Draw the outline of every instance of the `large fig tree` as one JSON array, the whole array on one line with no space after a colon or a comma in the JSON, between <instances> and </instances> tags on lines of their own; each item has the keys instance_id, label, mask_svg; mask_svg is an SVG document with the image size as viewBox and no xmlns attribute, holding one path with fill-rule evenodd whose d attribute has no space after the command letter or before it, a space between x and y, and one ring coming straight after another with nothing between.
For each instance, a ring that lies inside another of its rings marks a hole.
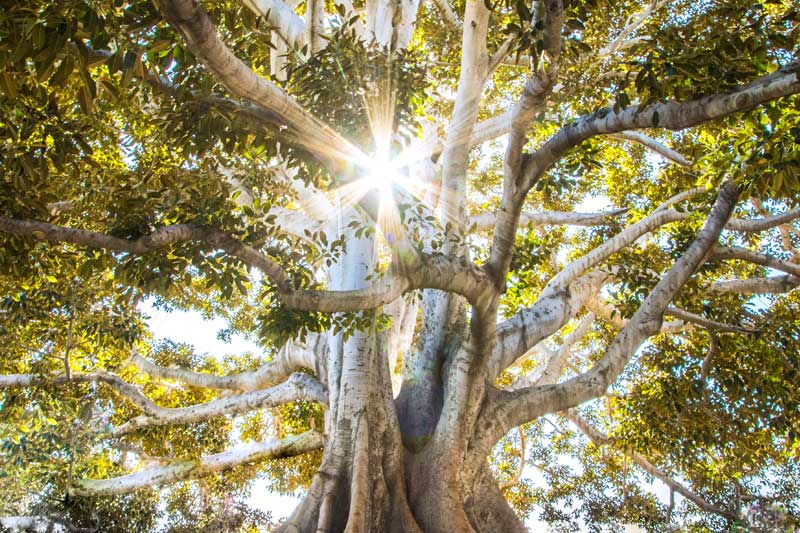
<instances>
[{"instance_id":1,"label":"large fig tree","mask_svg":"<svg viewBox=\"0 0 800 533\"><path fill-rule=\"evenodd\" d=\"M636 523L656 531L681 526L701 531L746 527L788 527L800 512L798 476L800 286L800 98L800 16L794 1L484 0L251 0L198 3L194 0L5 0L0 17L0 417L3 526L25 530L106 531L234 531L273 527L289 532L523 531L525 516L568 530ZM259 344L262 353L207 357L202 347L154 341L145 314L152 308L191 310L228 321L221 337L242 335ZM272 491L302 494L300 506L280 524L242 502L258 475Z\"/></svg>"}]
</instances>

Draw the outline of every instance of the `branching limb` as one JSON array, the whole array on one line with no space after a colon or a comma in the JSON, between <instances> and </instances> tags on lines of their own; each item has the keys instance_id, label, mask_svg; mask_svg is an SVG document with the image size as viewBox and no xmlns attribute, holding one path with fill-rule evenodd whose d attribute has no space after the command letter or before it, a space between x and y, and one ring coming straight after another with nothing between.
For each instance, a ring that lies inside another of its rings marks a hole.
<instances>
[{"instance_id":1,"label":"branching limb","mask_svg":"<svg viewBox=\"0 0 800 533\"><path fill-rule=\"evenodd\" d=\"M5 516L0 519L0 525L13 531L20 531L43 532L48 531L59 532L64 530L58 524L54 524L50 519L44 516Z\"/></svg>"},{"instance_id":2,"label":"branching limb","mask_svg":"<svg viewBox=\"0 0 800 533\"><path fill-rule=\"evenodd\" d=\"M287 342L273 359L255 370L227 376L219 376L178 368L168 368L159 366L135 353L132 356L130 361L138 369L149 376L177 381L192 386L204 388L240 391L244 392L255 391L277 384L285 380L294 372L302 368L317 370L316 353L324 339L320 336L312 336L310 343L302 344L291 341Z\"/></svg>"},{"instance_id":3,"label":"branching limb","mask_svg":"<svg viewBox=\"0 0 800 533\"><path fill-rule=\"evenodd\" d=\"M663 321L663 315L670 302L702 263L708 253L716 244L719 235L730 216L739 194L738 186L731 182L726 182L721 189L703 228L685 253L661 279L636 312L611 343L602 358L588 371L561 384L532 387L513 392L495 391L488 407L482 412L481 419L487 428L479 431L481 444L479 448L488 451L489 447L510 429L544 414L567 409L602 395L622 371L636 350L646 339L660 331Z\"/></svg>"},{"instance_id":4,"label":"branching limb","mask_svg":"<svg viewBox=\"0 0 800 533\"><path fill-rule=\"evenodd\" d=\"M564 225L590 227L603 224L627 212L629 208L623 208L605 212L592 213L547 211L532 213L521 213L519 222L520 226L538 227L556 225ZM476 231L482 231L493 227L497 217L496 213L484 213L471 218L469 226Z\"/></svg>"},{"instance_id":5,"label":"branching limb","mask_svg":"<svg viewBox=\"0 0 800 533\"><path fill-rule=\"evenodd\" d=\"M402 274L389 273L362 289L345 291L292 290L289 278L278 264L253 248L242 243L223 231L214 228L181 224L162 227L145 236L130 240L92 231L68 228L43 222L18 220L0 216L0 232L42 240L53 243L71 243L125 253L142 254L179 242L193 240L205 242L242 260L246 265L260 269L277 285L280 297L287 306L294 309L324 312L346 312L374 308L392 301L408 290L423 288L433 288L460 294L472 302L478 301L486 295L486 277L482 270L466 260L452 260L443 254L419 255L411 268L405 268Z\"/></svg>"},{"instance_id":6,"label":"branching limb","mask_svg":"<svg viewBox=\"0 0 800 533\"><path fill-rule=\"evenodd\" d=\"M475 124L467 144L471 148L497 138L508 133L510 126L513 113L513 108L499 115L484 120ZM439 140L431 143L426 155L435 156L443 152L445 144Z\"/></svg>"},{"instance_id":7,"label":"branching limb","mask_svg":"<svg viewBox=\"0 0 800 533\"><path fill-rule=\"evenodd\" d=\"M325 12L323 0L306 0L305 5L305 41L308 45L309 52L314 53L320 50L324 47L324 28Z\"/></svg>"},{"instance_id":8,"label":"branching limb","mask_svg":"<svg viewBox=\"0 0 800 533\"><path fill-rule=\"evenodd\" d=\"M158 228L150 234L131 240L87 230L68 228L44 222L20 220L0 216L0 231L18 236L29 237L53 243L70 243L113 251L134 254L143 254L179 242L194 240L206 242L225 251L241 260L249 266L259 269L281 288L286 289L290 286L289 278L278 264L256 250L240 242L229 234L214 228L184 224L177 224Z\"/></svg>"},{"instance_id":9,"label":"branching limb","mask_svg":"<svg viewBox=\"0 0 800 533\"><path fill-rule=\"evenodd\" d=\"M188 424L207 420L224 415L233 415L258 409L272 407L301 400L314 401L323 404L327 404L327 391L321 383L307 374L297 373L291 375L287 381L268 389L253 391L237 395L224 397L205 403L182 408L169 408L159 407L155 413L135 417L111 431L111 437L119 437L142 428L178 424Z\"/></svg>"},{"instance_id":10,"label":"branching limb","mask_svg":"<svg viewBox=\"0 0 800 533\"><path fill-rule=\"evenodd\" d=\"M184 38L189 48L227 88L235 96L254 103L277 115L283 124L289 128L286 135L292 142L304 147L330 168L338 168L340 161L359 156L360 151L348 141L301 106L278 86L259 76L234 55L219 37L211 20L202 8L193 0L162 0L161 5L166 19Z\"/></svg>"},{"instance_id":11,"label":"branching limb","mask_svg":"<svg viewBox=\"0 0 800 533\"><path fill-rule=\"evenodd\" d=\"M266 17L269 24L287 45L298 49L308 42L305 35L305 23L288 5L281 0L242 0L245 5L258 15Z\"/></svg>"},{"instance_id":12,"label":"branching limb","mask_svg":"<svg viewBox=\"0 0 800 533\"><path fill-rule=\"evenodd\" d=\"M493 379L504 369L533 346L565 325L593 296L611 275L599 272L584 273L649 232L665 224L685 219L686 215L669 207L687 197L687 193L680 193L660 205L649 215L583 256L573 261L552 278L532 307L522 310L509 320L498 326L498 337L489 367L489 378Z\"/></svg>"},{"instance_id":13,"label":"branching limb","mask_svg":"<svg viewBox=\"0 0 800 533\"><path fill-rule=\"evenodd\" d=\"M522 179L524 163L523 148L527 141L526 131L536 115L543 110L550 95L558 75L561 50L561 32L564 17L562 0L548 0L534 3L532 24L542 23L545 40L549 44L546 53L538 68L527 81L522 95L513 109L508 141L504 156L503 192L497 213L490 254L486 267L494 276L498 290L503 291L507 274L511 261L511 254L523 203L530 187L526 187Z\"/></svg>"},{"instance_id":14,"label":"branching limb","mask_svg":"<svg viewBox=\"0 0 800 533\"><path fill-rule=\"evenodd\" d=\"M717 259L735 259L757 264L785 272L794 276L800 276L800 265L787 261L776 258L741 247L732 246L728 247L718 246L712 252L711 257Z\"/></svg>"},{"instance_id":15,"label":"branching limb","mask_svg":"<svg viewBox=\"0 0 800 533\"><path fill-rule=\"evenodd\" d=\"M493 352L488 363L487 378L492 381L505 369L539 343L562 328L568 321L576 316L581 309L608 279L608 274L597 270L575 280L565 290L541 296L531 307L520 310L513 317L497 325L497 336Z\"/></svg>"},{"instance_id":16,"label":"branching limb","mask_svg":"<svg viewBox=\"0 0 800 533\"><path fill-rule=\"evenodd\" d=\"M607 108L580 118L565 127L537 150L526 163L524 171L525 193L556 162L569 150L595 135L619 133L627 130L657 127L678 130L687 128L735 113L749 110L769 101L800 92L800 81L797 77L800 63L794 63L725 94L715 94L695 100L651 104L643 109L633 106L617 111Z\"/></svg>"},{"instance_id":17,"label":"branching limb","mask_svg":"<svg viewBox=\"0 0 800 533\"><path fill-rule=\"evenodd\" d=\"M665 483L671 489L680 494L704 511L717 514L729 518L736 518L736 514L709 502L682 484L676 481L662 470L654 465L642 455L634 451L625 453L646 472ZM574 410L570 409L562 414L576 425L590 440L594 445L599 447L613 445L613 440L594 427Z\"/></svg>"},{"instance_id":18,"label":"branching limb","mask_svg":"<svg viewBox=\"0 0 800 533\"><path fill-rule=\"evenodd\" d=\"M31 374L16 374L0 375L0 389L9 388L41 387L62 386L72 383L81 383L100 382L106 384L122 396L130 401L148 415L156 415L160 412L161 408L143 394L136 386L125 381L115 374L103 371L96 371L82 374L74 373L68 378L64 375L46 376Z\"/></svg>"},{"instance_id":19,"label":"branching limb","mask_svg":"<svg viewBox=\"0 0 800 533\"><path fill-rule=\"evenodd\" d=\"M712 283L709 287L709 291L720 293L755 294L779 294L789 292L800 285L800 278L792 275L783 275L761 278L756 278L736 279L720 281Z\"/></svg>"},{"instance_id":20,"label":"branching limb","mask_svg":"<svg viewBox=\"0 0 800 533\"><path fill-rule=\"evenodd\" d=\"M664 209L655 211L643 219L627 228L591 251L570 263L559 272L548 284L541 294L545 295L554 292L562 291L586 271L598 265L603 261L624 248L632 244L641 237L668 223L679 221L685 218L683 214L673 209Z\"/></svg>"},{"instance_id":21,"label":"branching limb","mask_svg":"<svg viewBox=\"0 0 800 533\"><path fill-rule=\"evenodd\" d=\"M569 357L572 355L575 344L585 337L590 330L595 320L595 315L590 311L581 321L565 338L561 346L555 350L549 350L543 366L539 367L532 374L521 379L510 386L506 390L511 391L516 390L533 385L543 385L555 383L561 375L568 362Z\"/></svg>"},{"instance_id":22,"label":"branching limb","mask_svg":"<svg viewBox=\"0 0 800 533\"><path fill-rule=\"evenodd\" d=\"M154 468L115 478L99 480L87 479L76 481L70 491L72 495L88 497L111 496L130 493L145 488L151 488L161 485L198 478L241 465L260 461L300 455L323 447L325 438L314 430L277 440L240 445L221 453L203 457L197 460L186 460Z\"/></svg>"},{"instance_id":23,"label":"branching limb","mask_svg":"<svg viewBox=\"0 0 800 533\"><path fill-rule=\"evenodd\" d=\"M293 309L326 312L343 312L374 308L390 303L408 291L429 288L457 294L464 297L471 303L483 303L491 294L492 287L487 276L479 267L464 259L454 259L442 254L418 254L419 261L414 263L412 268L404 268L402 273L391 271L362 289L335 291L296 291L280 296L283 302Z\"/></svg>"},{"instance_id":24,"label":"branching limb","mask_svg":"<svg viewBox=\"0 0 800 533\"><path fill-rule=\"evenodd\" d=\"M688 159L678 152L658 141L648 136L636 131L624 131L619 133L610 135L611 138L638 143L668 160L683 166L690 166L691 162Z\"/></svg>"}]
</instances>

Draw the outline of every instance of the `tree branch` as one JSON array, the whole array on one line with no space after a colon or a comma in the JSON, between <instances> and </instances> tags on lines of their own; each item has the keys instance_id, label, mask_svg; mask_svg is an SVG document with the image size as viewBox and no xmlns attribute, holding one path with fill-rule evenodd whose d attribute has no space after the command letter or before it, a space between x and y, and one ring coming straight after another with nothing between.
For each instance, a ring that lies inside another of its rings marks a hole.
<instances>
[{"instance_id":1,"label":"tree branch","mask_svg":"<svg viewBox=\"0 0 800 533\"><path fill-rule=\"evenodd\" d=\"M726 228L731 230L745 232L758 232L767 230L772 228L792 221L800 217L800 207L791 209L779 214L759 219L740 219L732 218L729 222Z\"/></svg>"},{"instance_id":2,"label":"tree branch","mask_svg":"<svg viewBox=\"0 0 800 533\"><path fill-rule=\"evenodd\" d=\"M712 283L709 287L709 291L720 293L755 294L777 294L790 292L800 284L800 278L792 275L783 275L779 276L772 276L764 278L756 278L736 279L720 281Z\"/></svg>"},{"instance_id":3,"label":"tree branch","mask_svg":"<svg viewBox=\"0 0 800 533\"><path fill-rule=\"evenodd\" d=\"M247 265L258 269L268 276L281 290L288 290L291 281L279 265L256 250L240 242L227 233L215 228L185 224L177 224L158 228L150 234L131 240L87 230L68 228L44 222L21 220L0 216L0 231L18 236L29 237L53 243L71 243L89 247L140 255L179 242L194 240L205 242L225 251L241 260Z\"/></svg>"},{"instance_id":4,"label":"tree branch","mask_svg":"<svg viewBox=\"0 0 800 533\"><path fill-rule=\"evenodd\" d=\"M619 133L626 130L658 127L674 130L680 130L732 114L749 110L767 102L800 92L800 81L798 75L800 64L796 62L725 94L715 94L695 100L651 104L644 109L634 106L616 111L612 108L606 108L580 118L566 126L537 150L524 165L524 189L526 193L541 176L570 149L595 135Z\"/></svg>"},{"instance_id":5,"label":"tree branch","mask_svg":"<svg viewBox=\"0 0 800 533\"><path fill-rule=\"evenodd\" d=\"M607 273L595 271L575 280L564 290L540 296L533 306L520 310L511 318L498 325L495 345L488 363L487 378L492 381L503 371L540 342L562 328L568 321L576 316L580 310L600 288L608 277Z\"/></svg>"},{"instance_id":6,"label":"tree branch","mask_svg":"<svg viewBox=\"0 0 800 533\"><path fill-rule=\"evenodd\" d=\"M564 290L578 277L588 270L596 266L609 257L630 245L643 236L666 224L682 220L685 215L673 209L657 209L645 218L627 228L591 251L571 262L549 281L542 293L544 295Z\"/></svg>"},{"instance_id":7,"label":"tree branch","mask_svg":"<svg viewBox=\"0 0 800 533\"><path fill-rule=\"evenodd\" d=\"M510 267L513 247L523 203L530 187L523 183L522 176L526 159L523 155L523 148L527 142L526 130L536 115L544 109L558 75L561 51L561 32L564 20L563 6L561 0L544 0L533 4L532 25L544 24L543 37L548 44L546 52L548 64L544 67L545 57L540 62L539 67L526 82L523 93L514 108L512 114L508 141L504 156L503 187L502 196L498 210L487 267L494 277L497 288L501 291L505 288L506 275Z\"/></svg>"},{"instance_id":8,"label":"tree branch","mask_svg":"<svg viewBox=\"0 0 800 533\"><path fill-rule=\"evenodd\" d=\"M289 47L300 49L307 42L305 35L305 24L300 16L299 16L287 5L281 0L242 0L245 5L258 15L266 17L267 21L275 30Z\"/></svg>"},{"instance_id":9,"label":"tree branch","mask_svg":"<svg viewBox=\"0 0 800 533\"><path fill-rule=\"evenodd\" d=\"M280 350L272 360L267 362L256 370L227 376L219 376L178 368L167 368L156 365L136 353L132 355L130 362L138 369L147 375L163 379L175 380L196 387L240 391L245 392L259 390L280 383L301 367L316 370L316 363L315 352L318 346L310 347L289 340ZM322 342L322 338L317 338L317 342Z\"/></svg>"},{"instance_id":10,"label":"tree branch","mask_svg":"<svg viewBox=\"0 0 800 533\"><path fill-rule=\"evenodd\" d=\"M13 388L63 386L72 383L82 383L99 382L104 383L149 415L156 415L160 412L161 408L143 394L136 386L125 381L115 374L103 371L97 371L83 374L74 373L68 378L64 375L53 376L29 374L12 374L0 375L0 389Z\"/></svg>"},{"instance_id":11,"label":"tree branch","mask_svg":"<svg viewBox=\"0 0 800 533\"><path fill-rule=\"evenodd\" d=\"M721 189L703 228L685 253L661 279L636 312L610 344L602 358L588 371L561 384L532 387L513 392L498 391L491 402L492 406L481 415L485 423L494 427L488 440L494 442L510 429L544 414L568 409L603 394L624 368L633 354L646 339L660 331L664 312L673 298L703 262L707 254L715 244L735 205L739 193L738 186L731 182L726 182Z\"/></svg>"},{"instance_id":12,"label":"tree branch","mask_svg":"<svg viewBox=\"0 0 800 533\"><path fill-rule=\"evenodd\" d=\"M299 455L322 448L324 444L324 436L312 430L298 435L289 436L282 439L248 444L243 444L221 453L203 457L197 460L186 460L154 468L115 478L99 480L87 479L76 481L70 491L72 495L88 497L112 496L130 493L145 488L153 488L157 486L192 479L196 479L217 472L227 470L236 466L271 459L275 459Z\"/></svg>"},{"instance_id":13,"label":"tree branch","mask_svg":"<svg viewBox=\"0 0 800 533\"><path fill-rule=\"evenodd\" d=\"M520 226L538 227L542 226L561 225L590 227L606 223L610 220L629 211L628 207L605 212L592 213L547 211L531 213L521 213L519 222ZM493 227L497 217L497 213L484 213L471 217L469 225L477 231L482 231Z\"/></svg>"},{"instance_id":14,"label":"tree branch","mask_svg":"<svg viewBox=\"0 0 800 533\"><path fill-rule=\"evenodd\" d=\"M782 271L795 276L800 276L800 265L787 261L776 258L741 247L735 246L723 247L725 246L718 246L711 252L711 257L715 259L736 259L760 265Z\"/></svg>"},{"instance_id":15,"label":"tree branch","mask_svg":"<svg viewBox=\"0 0 800 533\"><path fill-rule=\"evenodd\" d=\"M282 124L289 128L285 135L293 142L307 149L330 168L335 169L341 167L340 163L361 156L361 151L327 125L312 115L280 88L269 81L259 76L249 68L227 48L218 35L210 18L194 0L162 0L161 5L166 19L184 38L188 47L228 89L233 95L261 106L278 116Z\"/></svg>"},{"instance_id":16,"label":"tree branch","mask_svg":"<svg viewBox=\"0 0 800 533\"><path fill-rule=\"evenodd\" d=\"M568 359L572 353L572 349L575 344L585 337L590 330L595 320L595 315L590 311L581 321L564 339L562 344L557 350L552 350L546 349L547 353L546 358L543 365L539 366L532 374L521 379L505 389L509 391L517 390L532 385L543 385L556 383L567 365Z\"/></svg>"},{"instance_id":17,"label":"tree branch","mask_svg":"<svg viewBox=\"0 0 800 533\"><path fill-rule=\"evenodd\" d=\"M665 483L671 489L680 494L704 511L721 515L727 518L736 518L735 513L710 503L700 496L672 478L663 471L654 465L642 455L634 451L624 452L639 466L646 472ZM613 440L592 426L573 409L560 413L571 421L598 447L613 445Z\"/></svg>"},{"instance_id":18,"label":"tree branch","mask_svg":"<svg viewBox=\"0 0 800 533\"><path fill-rule=\"evenodd\" d=\"M243 261L246 265L257 268L266 274L278 287L279 295L284 304L293 309L323 312L347 312L374 308L392 301L411 289L434 288L459 294L475 303L485 296L488 287L485 273L471 262L464 260L453 260L442 254L420 254L412 268L405 269L402 274L390 272L361 290L344 291L292 290L290 280L279 265L253 248L242 243L223 231L214 228L181 224L162 227L145 236L130 240L92 231L68 228L43 222L18 220L0 216L0 232L56 243L64 242L125 253L142 254L177 242L196 240L210 244Z\"/></svg>"},{"instance_id":19,"label":"tree branch","mask_svg":"<svg viewBox=\"0 0 800 533\"><path fill-rule=\"evenodd\" d=\"M327 391L321 383L307 374L295 373L282 383L271 388L263 390L257 390L237 395L224 397L204 403L181 408L169 408L159 407L155 413L136 417L113 429L110 437L119 437L139 429L166 425L195 423L224 415L233 415L258 409L272 407L292 402L304 400L327 404Z\"/></svg>"},{"instance_id":20,"label":"tree branch","mask_svg":"<svg viewBox=\"0 0 800 533\"><path fill-rule=\"evenodd\" d=\"M633 131L623 131L619 133L609 135L610 138L626 141L634 142L642 145L654 152L660 155L666 159L682 166L690 166L691 162L681 154L656 140L639 132Z\"/></svg>"},{"instance_id":21,"label":"tree branch","mask_svg":"<svg viewBox=\"0 0 800 533\"><path fill-rule=\"evenodd\" d=\"M677 318L685 322L695 324L714 331L721 331L735 333L751 334L756 332L756 330L741 326L728 324L712 320L705 317L670 305L665 311L665 315L672 316Z\"/></svg>"}]
</instances>

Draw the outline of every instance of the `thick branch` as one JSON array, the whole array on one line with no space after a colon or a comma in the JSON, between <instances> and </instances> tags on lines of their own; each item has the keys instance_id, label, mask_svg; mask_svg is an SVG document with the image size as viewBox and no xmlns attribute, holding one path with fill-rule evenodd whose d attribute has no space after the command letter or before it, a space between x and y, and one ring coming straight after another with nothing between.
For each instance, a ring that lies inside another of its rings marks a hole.
<instances>
[{"instance_id":1,"label":"thick branch","mask_svg":"<svg viewBox=\"0 0 800 533\"><path fill-rule=\"evenodd\" d=\"M305 29L305 24L301 18L287 5L281 0L242 0L252 11L258 15L267 17L267 21L290 47L301 48L307 42L304 35Z\"/></svg>"},{"instance_id":2,"label":"thick branch","mask_svg":"<svg viewBox=\"0 0 800 533\"><path fill-rule=\"evenodd\" d=\"M167 368L159 366L136 354L132 356L131 363L144 373L154 377L178 381L195 387L241 391L245 392L259 390L283 381L293 373L301 368L315 369L316 365L314 347L308 347L289 340L273 359L255 370L227 376L219 376L178 368Z\"/></svg>"},{"instance_id":3,"label":"thick branch","mask_svg":"<svg viewBox=\"0 0 800 533\"><path fill-rule=\"evenodd\" d=\"M800 278L792 275L783 275L779 276L772 276L764 278L756 278L736 279L720 281L712 283L709 287L709 291L720 293L755 294L779 294L789 292L800 285Z\"/></svg>"},{"instance_id":4,"label":"thick branch","mask_svg":"<svg viewBox=\"0 0 800 533\"><path fill-rule=\"evenodd\" d=\"M605 212L591 213L547 211L532 213L524 213L520 215L519 225L533 227L556 225L564 225L589 227L606 223L610 220L627 212L629 208L623 208ZM496 213L484 213L471 217L469 225L477 231L482 231L493 227L497 217Z\"/></svg>"},{"instance_id":5,"label":"thick branch","mask_svg":"<svg viewBox=\"0 0 800 533\"><path fill-rule=\"evenodd\" d=\"M118 437L145 427L193 423L207 420L224 415L233 415L258 409L271 407L301 400L315 401L323 404L327 403L327 392L324 386L308 374L296 373L282 383L269 389L252 391L238 395L224 397L205 403L182 408L159 408L155 413L136 417L126 422L112 431L111 436Z\"/></svg>"},{"instance_id":6,"label":"thick branch","mask_svg":"<svg viewBox=\"0 0 800 533\"><path fill-rule=\"evenodd\" d=\"M800 276L800 265L773 257L744 248L735 246L728 247L718 246L712 252L711 256L716 259L736 259L760 265L782 271L795 276Z\"/></svg>"},{"instance_id":7,"label":"thick branch","mask_svg":"<svg viewBox=\"0 0 800 533\"><path fill-rule=\"evenodd\" d=\"M678 130L690 127L735 113L749 110L767 102L800 92L800 81L798 77L800 63L794 63L753 82L742 86L729 93L711 95L695 100L651 104L644 109L634 106L618 111L608 108L580 118L565 127L536 151L526 164L524 172L527 190L556 162L569 150L594 135L619 133L627 130L657 127Z\"/></svg>"},{"instance_id":8,"label":"thick branch","mask_svg":"<svg viewBox=\"0 0 800 533\"><path fill-rule=\"evenodd\" d=\"M313 430L305 433L276 440L240 445L228 451L194 460L181 461L168 465L140 471L136 473L115 478L101 480L87 479L77 481L69 492L74 495L88 497L111 496L130 493L145 488L153 488L157 486L202 477L212 473L226 470L236 466L260 461L300 455L324 447L324 437Z\"/></svg>"},{"instance_id":9,"label":"thick branch","mask_svg":"<svg viewBox=\"0 0 800 533\"><path fill-rule=\"evenodd\" d=\"M543 110L552 91L558 74L561 51L561 32L564 17L562 0L546 0L542 2L534 2L532 20L533 25L543 24L543 37L548 44L545 57L541 59L539 67L526 82L523 93L513 109L508 140L504 156L503 187L502 196L498 210L487 267L494 277L498 290L504 291L506 275L510 267L513 247L522 207L530 185L525 184L522 179L526 158L522 152L527 140L526 131L535 116Z\"/></svg>"},{"instance_id":10,"label":"thick branch","mask_svg":"<svg viewBox=\"0 0 800 533\"><path fill-rule=\"evenodd\" d=\"M736 231L749 232L760 232L792 221L800 217L800 208L795 208L773 216L766 217L759 219L731 219L725 228Z\"/></svg>"},{"instance_id":11,"label":"thick branch","mask_svg":"<svg viewBox=\"0 0 800 533\"><path fill-rule=\"evenodd\" d=\"M580 310L600 288L608 277L607 273L595 271L575 280L564 290L540 296L533 306L521 310L512 317L497 326L497 337L493 352L488 363L488 379L493 380L505 369L543 340L558 331L571 319L577 315Z\"/></svg>"},{"instance_id":12,"label":"thick branch","mask_svg":"<svg viewBox=\"0 0 800 533\"><path fill-rule=\"evenodd\" d=\"M561 346L555 350L544 348L546 352L544 364L540 366L531 374L523 377L505 389L511 391L523 388L532 385L545 385L557 382L568 362L569 358L572 354L574 345L586 336L595 321L594 313L589 312L581 321L565 338Z\"/></svg>"},{"instance_id":13,"label":"thick branch","mask_svg":"<svg viewBox=\"0 0 800 533\"><path fill-rule=\"evenodd\" d=\"M116 375L102 370L83 374L73 373L68 377L64 375L50 376L45 376L30 374L20 374L0 375L0 389L7 388L41 387L62 386L72 383L79 383L100 382L106 384L149 415L156 415L161 408L144 395L137 387L123 380Z\"/></svg>"},{"instance_id":14,"label":"thick branch","mask_svg":"<svg viewBox=\"0 0 800 533\"><path fill-rule=\"evenodd\" d=\"M0 231L14 235L29 237L53 243L67 242L95 248L134 254L142 254L177 242L196 240L208 243L240 259L246 264L262 271L277 285L281 300L292 309L325 312L346 312L374 308L394 300L409 290L421 288L433 288L460 294L472 302L478 301L486 295L487 284L484 273L472 263L464 260L453 260L442 254L420 255L413 268L406 268L402 274L389 273L362 289L346 291L291 290L289 278L279 265L253 248L243 244L223 231L213 228L180 224L161 227L150 234L131 240L92 231L68 228L43 222L18 220L0 216Z\"/></svg>"},{"instance_id":15,"label":"thick branch","mask_svg":"<svg viewBox=\"0 0 800 533\"><path fill-rule=\"evenodd\" d=\"M568 264L551 280L543 291L542 295L563 290L567 287L578 277L588 270L596 266L606 259L633 243L641 237L666 224L682 220L685 215L673 209L656 210L656 211L624 230L591 251Z\"/></svg>"},{"instance_id":16,"label":"thick branch","mask_svg":"<svg viewBox=\"0 0 800 533\"><path fill-rule=\"evenodd\" d=\"M185 224L177 224L156 229L151 234L130 240L98 232L63 227L44 222L21 220L0 216L0 231L18 236L29 237L53 243L71 243L94 248L100 248L112 251L134 254L143 254L179 242L194 240L205 242L225 251L241 260L249 266L259 269L281 288L286 289L289 285L289 279L279 265L256 250L242 243L227 233L215 228Z\"/></svg>"},{"instance_id":17,"label":"thick branch","mask_svg":"<svg viewBox=\"0 0 800 533\"><path fill-rule=\"evenodd\" d=\"M339 161L351 159L360 155L360 151L332 129L307 111L278 86L259 76L231 52L219 37L210 18L194 0L164 0L162 4L165 18L184 38L189 48L235 96L259 105L276 114L289 129L286 133L291 140L307 149L323 162L335 168Z\"/></svg>"},{"instance_id":18,"label":"thick branch","mask_svg":"<svg viewBox=\"0 0 800 533\"><path fill-rule=\"evenodd\" d=\"M733 182L726 182L720 191L714 206L703 228L685 253L661 279L636 312L611 343L602 358L588 371L561 384L532 387L511 393L500 391L493 401L495 408L483 414L497 420L492 442L514 427L547 413L564 410L604 394L607 387L616 379L638 347L650 336L660 331L664 312L673 298L703 262L707 254L715 244L731 213L738 197L738 188Z\"/></svg>"}]
</instances>

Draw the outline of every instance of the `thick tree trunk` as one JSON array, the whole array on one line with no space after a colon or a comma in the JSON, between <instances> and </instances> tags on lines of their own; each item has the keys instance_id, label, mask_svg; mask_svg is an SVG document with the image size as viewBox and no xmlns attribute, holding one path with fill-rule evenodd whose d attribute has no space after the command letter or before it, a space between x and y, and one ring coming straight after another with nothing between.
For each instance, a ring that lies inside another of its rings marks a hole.
<instances>
[{"instance_id":1,"label":"thick tree trunk","mask_svg":"<svg viewBox=\"0 0 800 533\"><path fill-rule=\"evenodd\" d=\"M507 531L524 531L524 527L508 505L487 467L481 471L471 490L463 491L458 469L452 469L459 459L440 452L432 441L420 447L417 434L405 435L401 432L392 391L384 337L381 333L364 332L353 335L341 344L341 367L337 386L330 380L331 386L338 388L336 404L330 406L330 417L335 420L328 429L328 441L322 463L307 495L282 530L293 532L334 532L345 531L374 532ZM415 433L423 424L413 424L413 411L405 411L409 426ZM419 413L427 419L430 411L424 410ZM405 447L404 440L412 445Z\"/></svg>"},{"instance_id":2,"label":"thick tree trunk","mask_svg":"<svg viewBox=\"0 0 800 533\"><path fill-rule=\"evenodd\" d=\"M442 374L448 360L461 344L465 328L457 318L464 315L462 303L427 290L422 315L429 314L415 353L403 357L403 386L397 398L393 396L390 363L395 356L388 351L399 344L395 337L402 329L359 331L348 337L330 334L325 365L329 398L325 429L327 440L322 462L306 496L283 527L285 532L360 532L519 531L524 529L505 500L487 468L472 483L471 490L463 490L464 484L459 477L463 457L440 448L432 437L442 410ZM350 236L345 254L332 270L328 283L332 289L347 290L360 288L374 269L374 244L371 239ZM348 234L350 219L346 217L337 224L338 235Z\"/></svg>"}]
</instances>

